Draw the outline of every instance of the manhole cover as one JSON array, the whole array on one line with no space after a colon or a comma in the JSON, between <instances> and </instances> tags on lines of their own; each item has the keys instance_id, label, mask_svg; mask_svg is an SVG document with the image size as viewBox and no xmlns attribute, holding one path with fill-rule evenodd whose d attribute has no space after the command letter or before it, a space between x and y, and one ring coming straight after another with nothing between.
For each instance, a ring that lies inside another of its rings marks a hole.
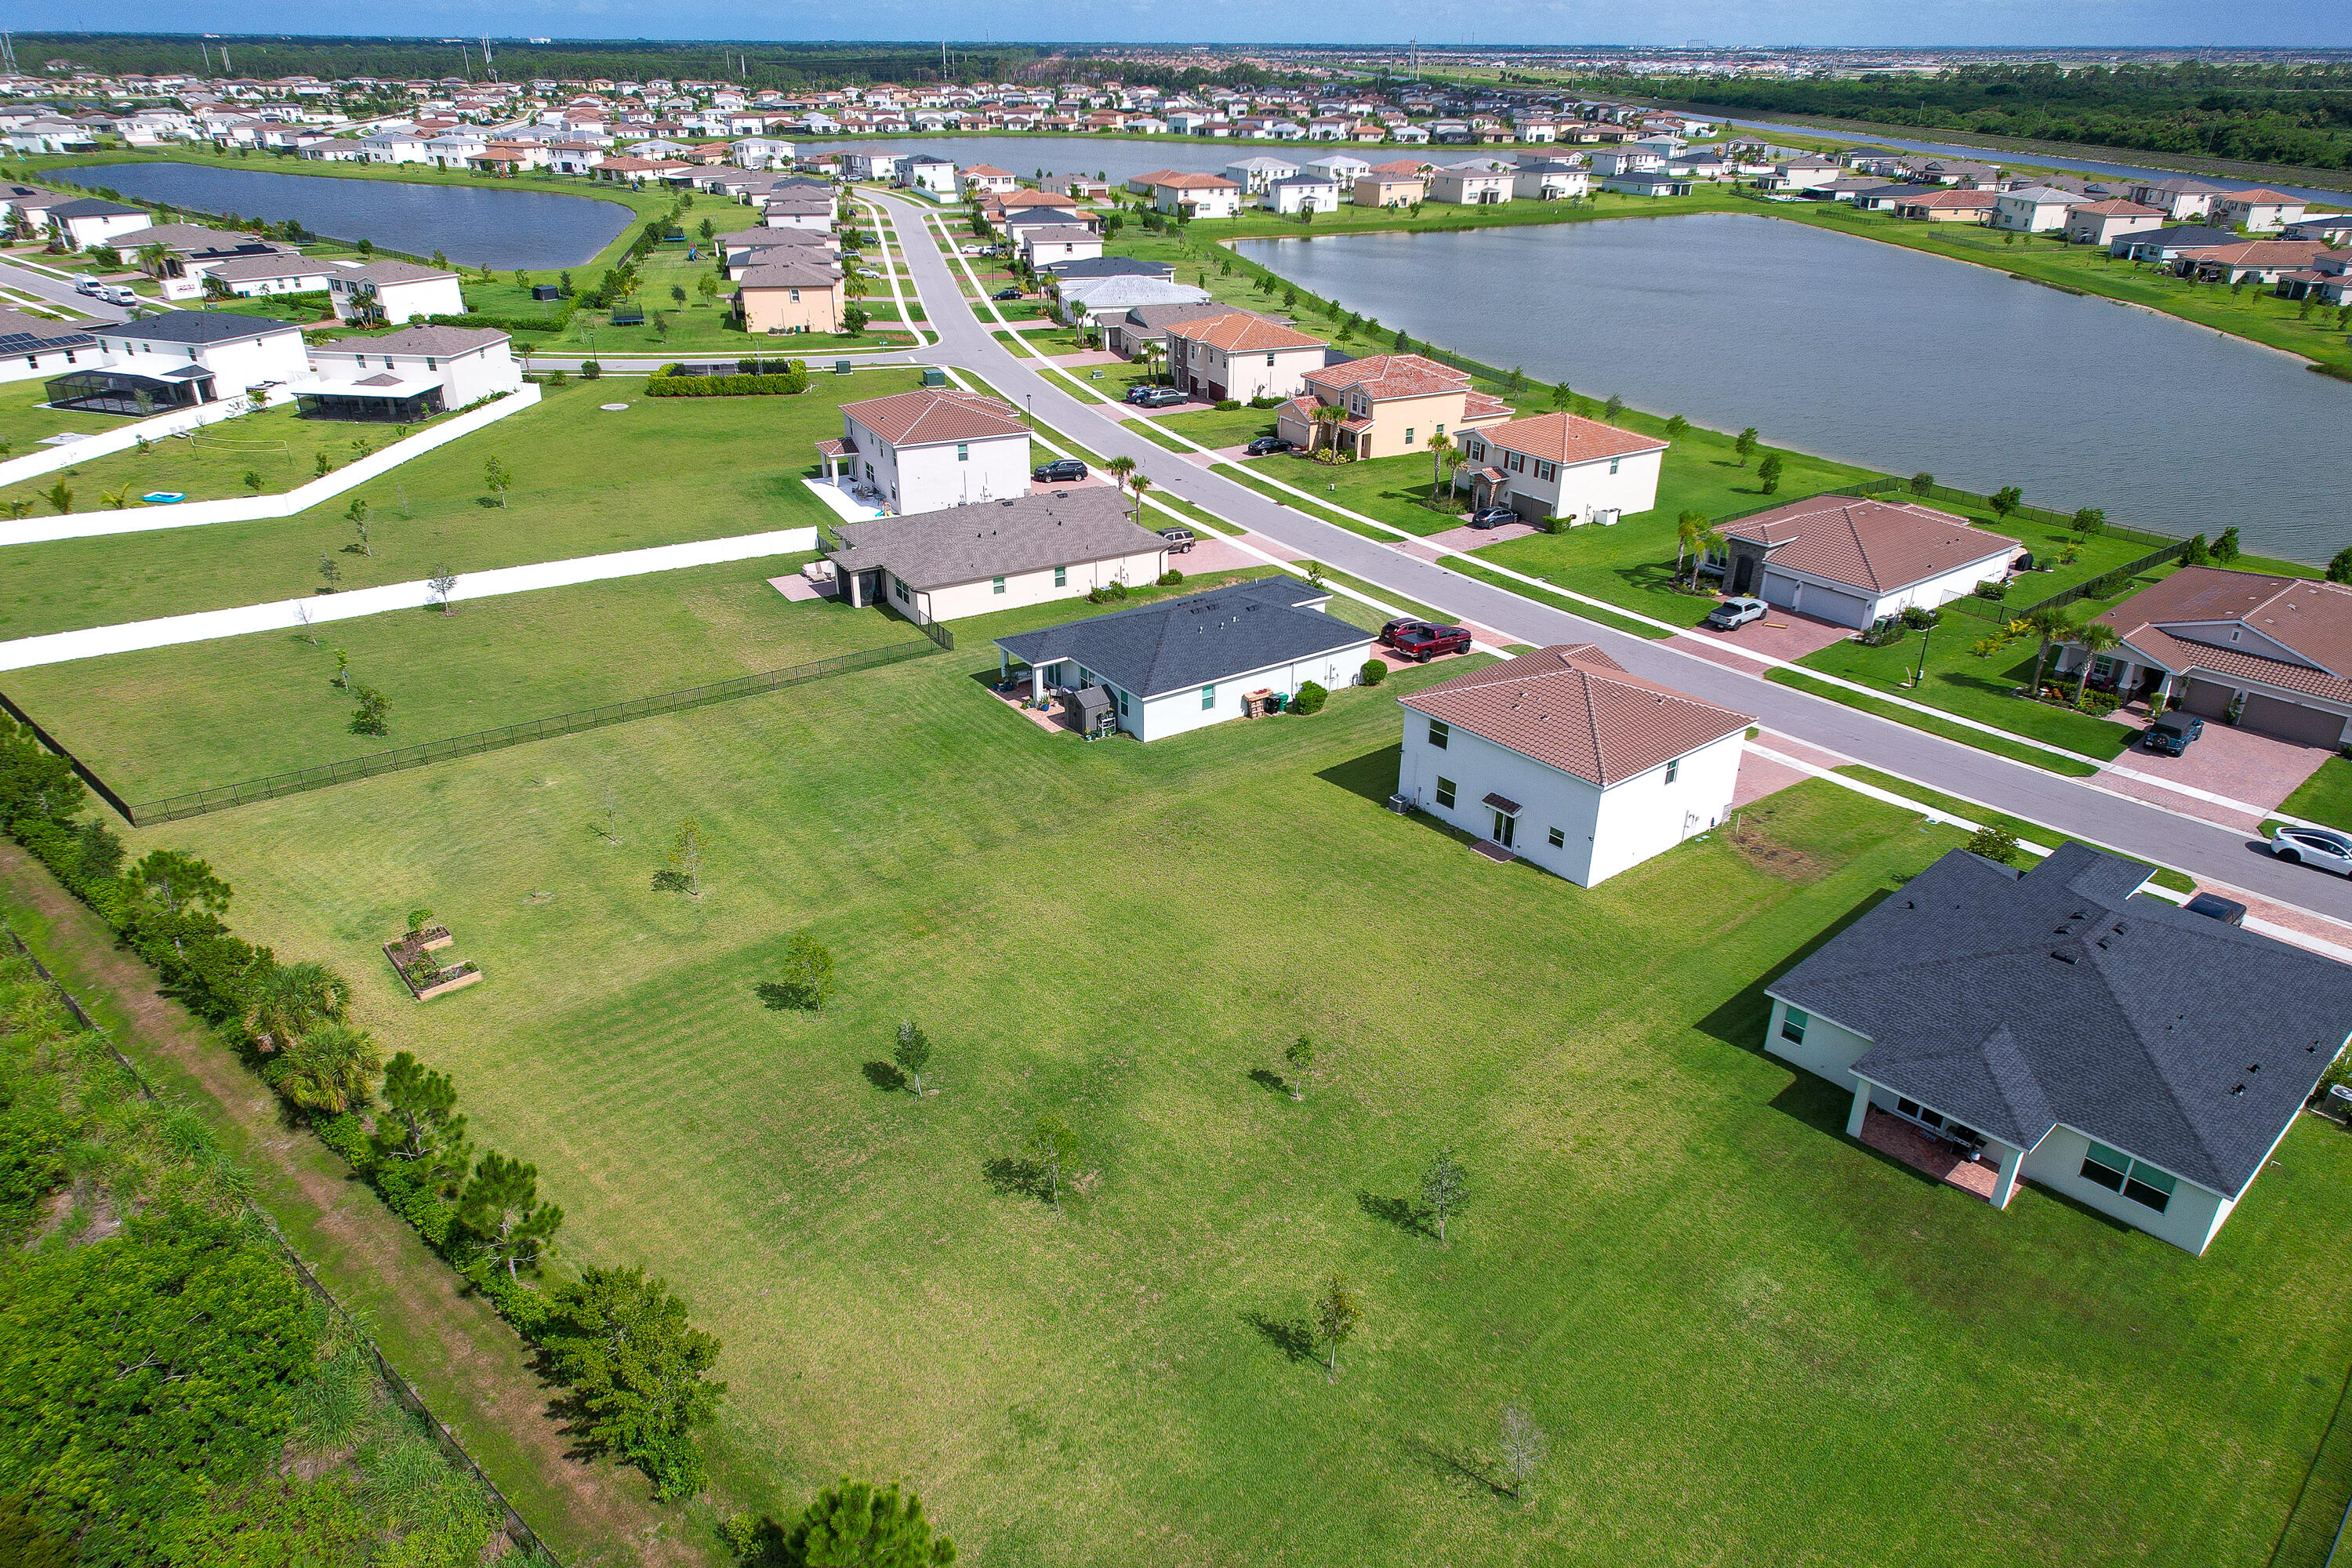
<instances>
[{"instance_id":1,"label":"manhole cover","mask_svg":"<svg viewBox=\"0 0 2352 1568\"><path fill-rule=\"evenodd\" d=\"M626 410L630 405L625 403L610 403L601 405L602 411L615 412Z\"/></svg>"}]
</instances>

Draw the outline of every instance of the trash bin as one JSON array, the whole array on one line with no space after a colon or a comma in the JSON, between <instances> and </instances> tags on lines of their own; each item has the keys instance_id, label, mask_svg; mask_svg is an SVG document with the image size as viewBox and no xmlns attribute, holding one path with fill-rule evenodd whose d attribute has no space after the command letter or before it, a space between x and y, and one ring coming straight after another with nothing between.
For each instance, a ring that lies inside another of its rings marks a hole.
<instances>
[{"instance_id":1,"label":"trash bin","mask_svg":"<svg viewBox=\"0 0 2352 1568\"><path fill-rule=\"evenodd\" d=\"M836 361L834 368L836 374L848 374L852 373L853 366L852 362L844 359Z\"/></svg>"}]
</instances>

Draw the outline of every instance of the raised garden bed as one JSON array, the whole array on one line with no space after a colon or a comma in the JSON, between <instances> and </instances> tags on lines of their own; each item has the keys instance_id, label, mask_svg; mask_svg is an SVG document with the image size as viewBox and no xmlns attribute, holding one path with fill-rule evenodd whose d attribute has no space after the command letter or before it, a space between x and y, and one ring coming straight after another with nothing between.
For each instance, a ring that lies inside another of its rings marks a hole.
<instances>
[{"instance_id":1,"label":"raised garden bed","mask_svg":"<svg viewBox=\"0 0 2352 1568\"><path fill-rule=\"evenodd\" d=\"M430 954L451 945L454 939L445 926L433 926L383 944L383 952L415 999L421 1003L478 983L483 976L478 965L469 960L458 960L444 965Z\"/></svg>"}]
</instances>

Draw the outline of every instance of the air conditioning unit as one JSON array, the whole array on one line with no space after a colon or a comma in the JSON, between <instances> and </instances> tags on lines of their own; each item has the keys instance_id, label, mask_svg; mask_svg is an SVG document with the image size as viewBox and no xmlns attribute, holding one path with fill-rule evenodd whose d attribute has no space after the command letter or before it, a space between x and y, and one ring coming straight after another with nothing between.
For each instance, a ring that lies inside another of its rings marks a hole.
<instances>
[{"instance_id":1,"label":"air conditioning unit","mask_svg":"<svg viewBox=\"0 0 2352 1568\"><path fill-rule=\"evenodd\" d=\"M1614 526L1620 519L1622 509L1604 509L1595 508L1592 514L1592 521L1595 524L1605 527Z\"/></svg>"},{"instance_id":2,"label":"air conditioning unit","mask_svg":"<svg viewBox=\"0 0 2352 1568\"><path fill-rule=\"evenodd\" d=\"M1402 794L1392 794L1386 802L1387 808L1392 813L1399 815L1407 815L1412 808L1413 802L1407 796Z\"/></svg>"}]
</instances>

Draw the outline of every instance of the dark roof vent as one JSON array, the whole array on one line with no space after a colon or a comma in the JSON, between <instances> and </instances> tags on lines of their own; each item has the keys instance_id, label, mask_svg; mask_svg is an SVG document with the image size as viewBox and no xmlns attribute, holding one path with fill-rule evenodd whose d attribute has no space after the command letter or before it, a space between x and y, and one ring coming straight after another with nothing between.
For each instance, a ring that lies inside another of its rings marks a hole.
<instances>
[{"instance_id":1,"label":"dark roof vent","mask_svg":"<svg viewBox=\"0 0 2352 1568\"><path fill-rule=\"evenodd\" d=\"M2057 961L2070 964L2075 964L2078 961L2074 955L2064 952L2053 950L2051 953L2052 957Z\"/></svg>"},{"instance_id":2,"label":"dark roof vent","mask_svg":"<svg viewBox=\"0 0 2352 1568\"><path fill-rule=\"evenodd\" d=\"M2232 1088L2230 1092L2232 1097L2242 1096L2246 1087L2242 1082Z\"/></svg>"}]
</instances>

